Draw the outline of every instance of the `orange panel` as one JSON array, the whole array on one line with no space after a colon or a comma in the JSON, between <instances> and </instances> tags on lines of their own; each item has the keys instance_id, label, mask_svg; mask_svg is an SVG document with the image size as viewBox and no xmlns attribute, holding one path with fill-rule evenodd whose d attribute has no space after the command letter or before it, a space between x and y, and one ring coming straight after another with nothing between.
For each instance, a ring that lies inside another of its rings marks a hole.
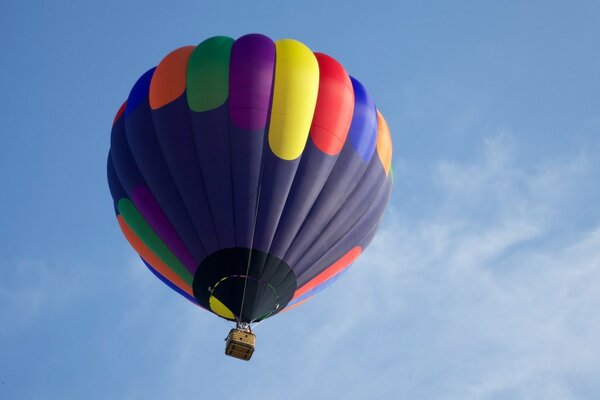
<instances>
[{"instance_id":1,"label":"orange panel","mask_svg":"<svg viewBox=\"0 0 600 400\"><path fill-rule=\"evenodd\" d=\"M389 172L391 164L392 154L392 143L389 128L383 116L378 109L377 113L378 121L377 150L377 152L387 176Z\"/></svg>"},{"instance_id":2,"label":"orange panel","mask_svg":"<svg viewBox=\"0 0 600 400\"><path fill-rule=\"evenodd\" d=\"M149 95L149 101L151 109L157 109L177 99L184 93L186 86L186 75L188 60L195 46L186 46L173 51L164 58L157 67L153 75L150 86Z\"/></svg>"}]
</instances>

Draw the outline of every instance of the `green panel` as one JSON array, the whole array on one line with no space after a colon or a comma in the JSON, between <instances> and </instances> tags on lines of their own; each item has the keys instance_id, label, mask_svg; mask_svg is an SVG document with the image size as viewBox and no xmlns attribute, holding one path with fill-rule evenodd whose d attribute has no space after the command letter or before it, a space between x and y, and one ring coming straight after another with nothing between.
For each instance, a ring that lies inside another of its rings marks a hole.
<instances>
[{"instance_id":1,"label":"green panel","mask_svg":"<svg viewBox=\"0 0 600 400\"><path fill-rule=\"evenodd\" d=\"M229 66L232 46L235 41L231 38L222 36L218 36L206 40L199 44L190 56L187 69L186 82L187 99L190 109L197 112L208 111L216 108L224 104L228 97L229 91Z\"/></svg>"},{"instance_id":2,"label":"green panel","mask_svg":"<svg viewBox=\"0 0 600 400\"><path fill-rule=\"evenodd\" d=\"M128 199L121 199L118 203L118 211L122 215L126 222L146 246L183 280L190 285L192 285L193 278L189 271L182 265L165 244L156 234L152 228L138 211L133 203Z\"/></svg>"}]
</instances>

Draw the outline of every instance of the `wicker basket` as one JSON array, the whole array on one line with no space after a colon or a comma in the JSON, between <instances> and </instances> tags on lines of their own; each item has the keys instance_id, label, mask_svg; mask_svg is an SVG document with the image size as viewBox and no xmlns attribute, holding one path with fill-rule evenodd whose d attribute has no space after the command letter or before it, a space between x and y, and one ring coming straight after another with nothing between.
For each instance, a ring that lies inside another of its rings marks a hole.
<instances>
[{"instance_id":1,"label":"wicker basket","mask_svg":"<svg viewBox=\"0 0 600 400\"><path fill-rule=\"evenodd\" d=\"M225 354L240 359L249 360L254 352L256 336L252 332L236 328L235 328L230 331L226 341L226 345Z\"/></svg>"}]
</instances>

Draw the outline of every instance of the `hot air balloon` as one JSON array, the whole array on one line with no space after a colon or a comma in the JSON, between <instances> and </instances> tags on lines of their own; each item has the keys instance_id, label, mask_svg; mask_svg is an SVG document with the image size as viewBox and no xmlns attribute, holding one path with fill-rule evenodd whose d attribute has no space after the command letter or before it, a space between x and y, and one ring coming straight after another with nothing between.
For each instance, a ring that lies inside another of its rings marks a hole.
<instances>
[{"instance_id":1,"label":"hot air balloon","mask_svg":"<svg viewBox=\"0 0 600 400\"><path fill-rule=\"evenodd\" d=\"M228 37L212 37L195 46L177 48L137 80L113 121L107 172L117 220L123 234L151 272L183 297L220 317L236 323L227 340L226 354L248 360L253 353L255 337L250 325L301 304L338 279L361 254L373 238L390 197L392 182L391 162L392 146L388 125L361 83L348 75L341 64L327 54L315 53L298 41L287 39L273 41L264 35L250 34L235 40Z\"/></svg>"}]
</instances>

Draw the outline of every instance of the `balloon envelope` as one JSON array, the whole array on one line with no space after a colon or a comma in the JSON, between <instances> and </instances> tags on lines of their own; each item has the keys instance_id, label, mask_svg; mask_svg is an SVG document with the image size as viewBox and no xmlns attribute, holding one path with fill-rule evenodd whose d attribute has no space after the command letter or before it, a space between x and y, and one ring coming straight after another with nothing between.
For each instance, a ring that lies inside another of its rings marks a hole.
<instances>
[{"instance_id":1,"label":"balloon envelope","mask_svg":"<svg viewBox=\"0 0 600 400\"><path fill-rule=\"evenodd\" d=\"M195 46L178 48L140 77L114 119L108 163L108 179L118 221L127 240L156 276L187 299L224 318L240 322L260 321L306 300L339 278L371 242L391 194L391 137L384 119L361 83L349 76L339 62L324 54L314 53L300 42L288 39L276 41L253 33L234 40L227 37L213 37Z\"/></svg>"}]
</instances>

